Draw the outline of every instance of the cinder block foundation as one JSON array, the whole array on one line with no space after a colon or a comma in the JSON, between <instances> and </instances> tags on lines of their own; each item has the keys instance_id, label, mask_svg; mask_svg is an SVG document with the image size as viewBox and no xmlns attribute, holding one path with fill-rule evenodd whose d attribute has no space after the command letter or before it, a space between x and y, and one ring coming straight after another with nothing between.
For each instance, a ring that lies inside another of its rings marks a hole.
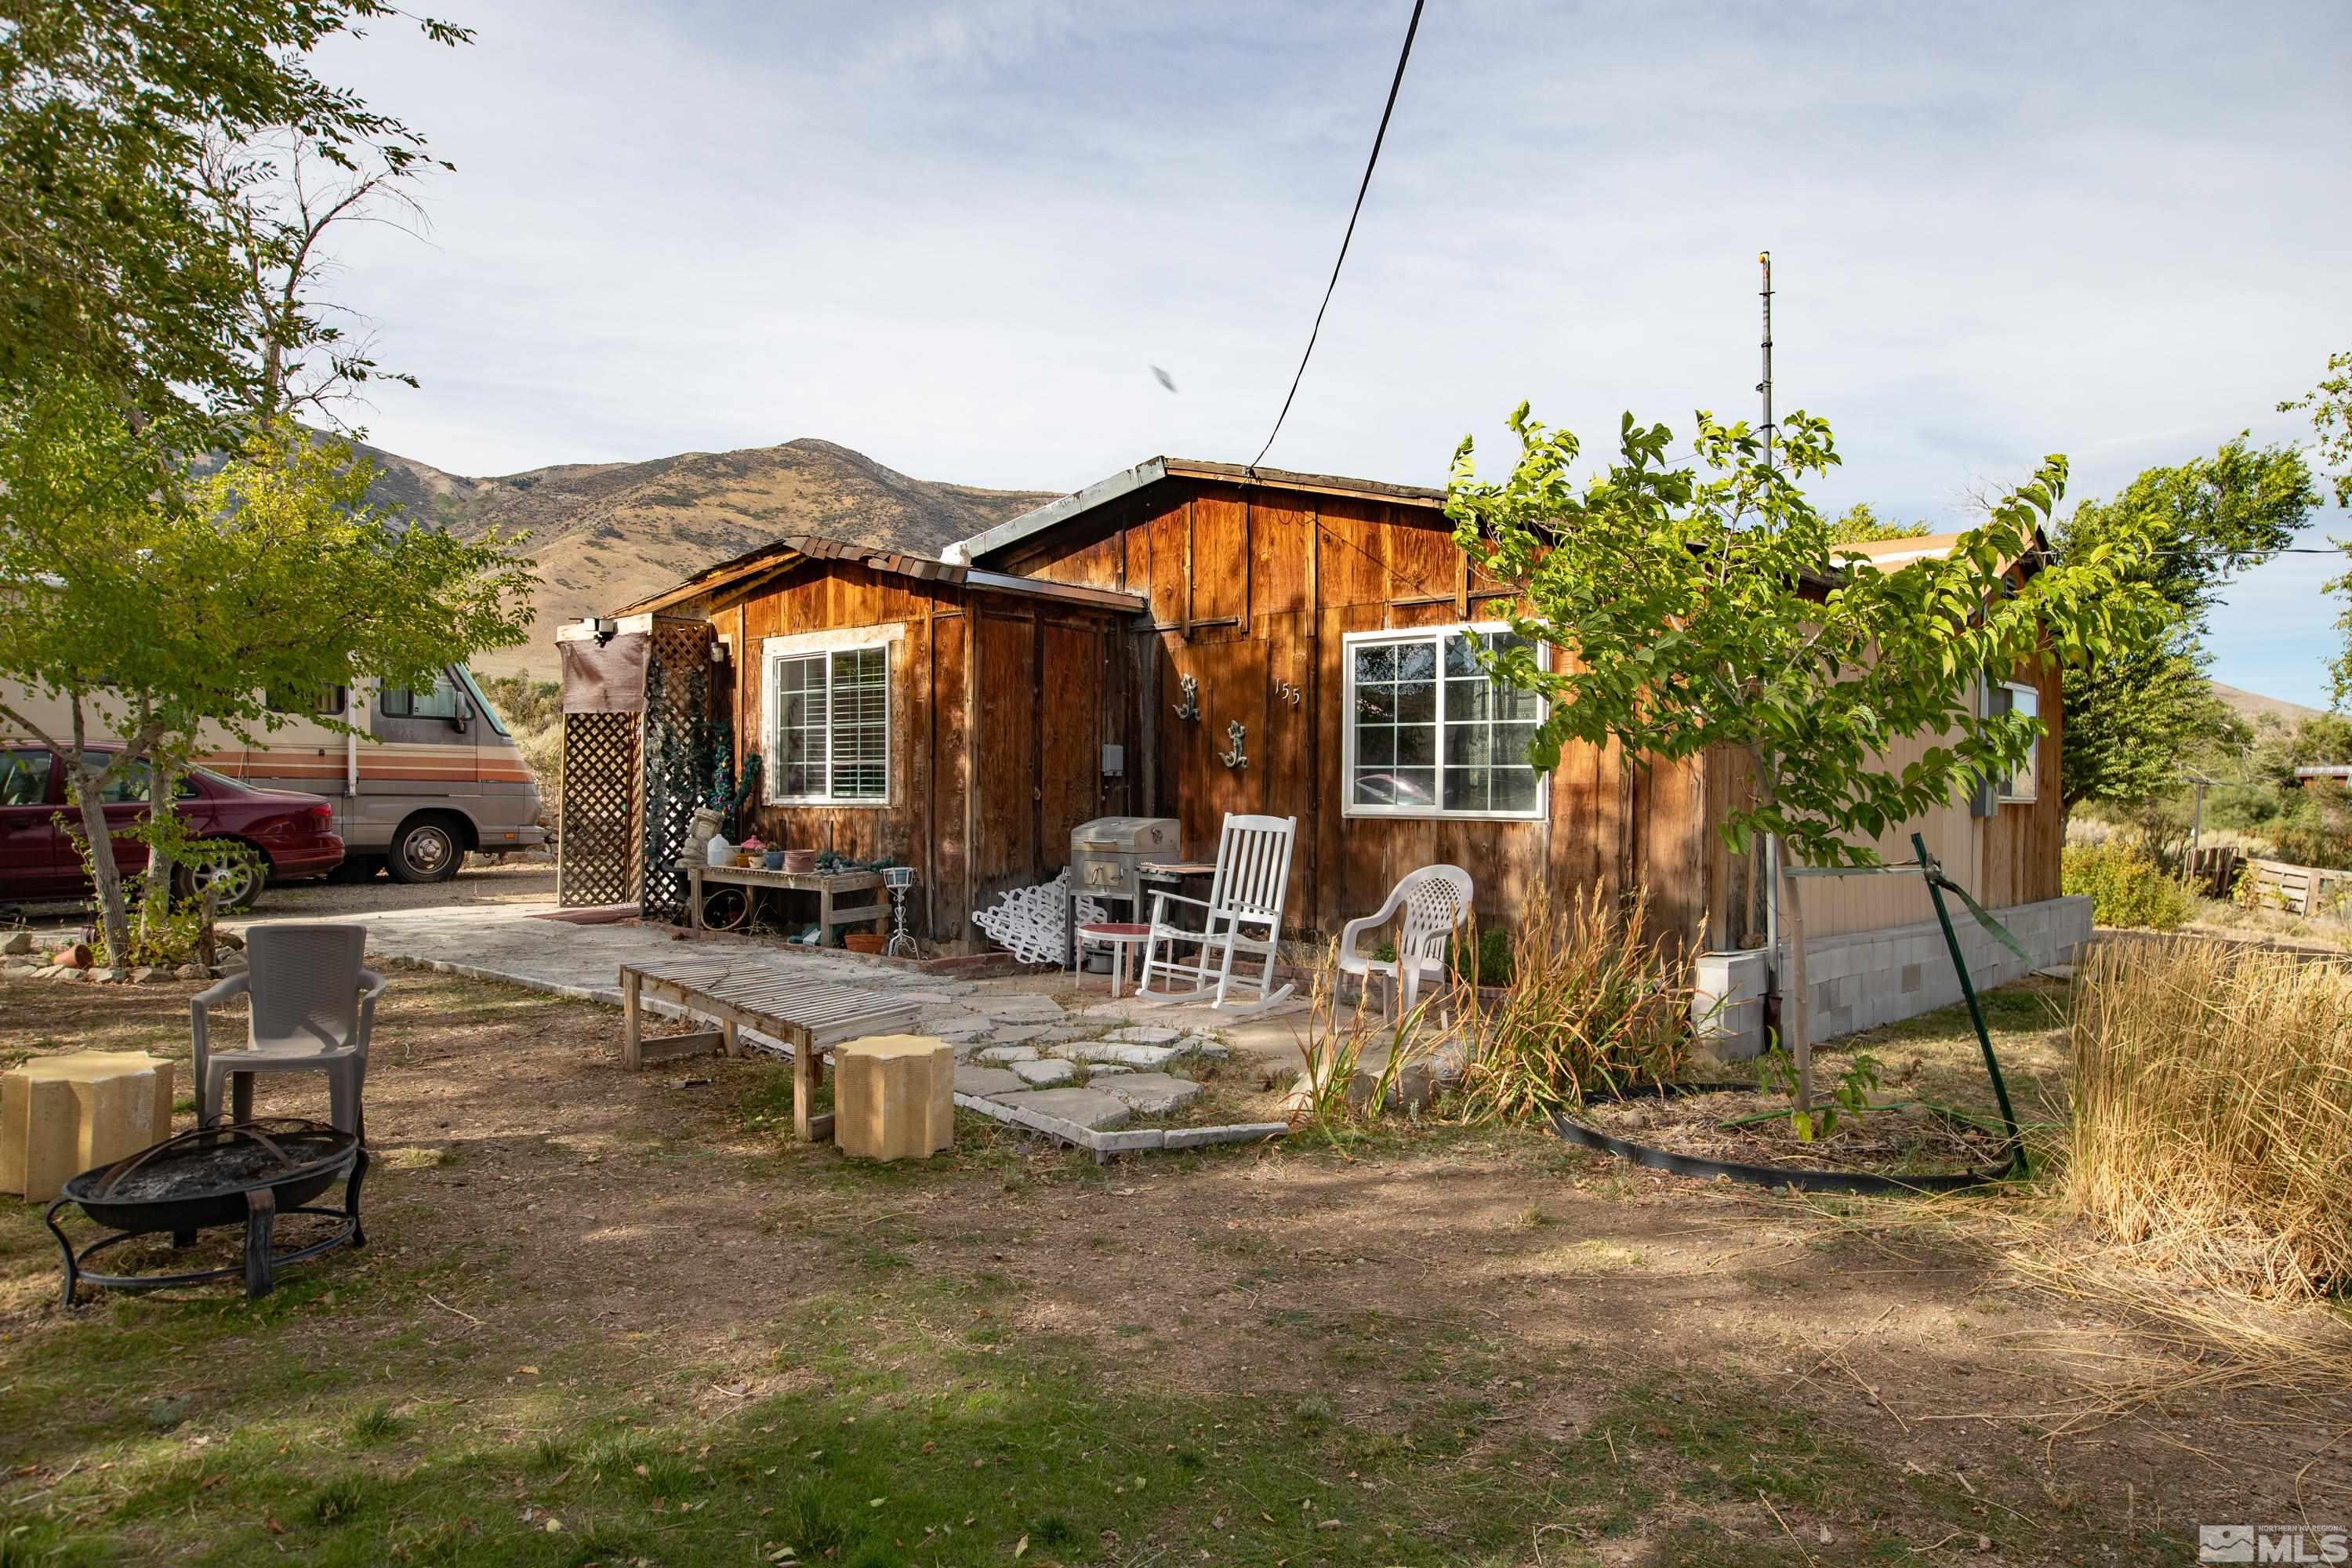
<instances>
[{"instance_id":1,"label":"cinder block foundation","mask_svg":"<svg viewBox=\"0 0 2352 1568\"><path fill-rule=\"evenodd\" d=\"M1929 922L1816 939L1808 943L1808 976L1813 1038L1833 1038L1958 1003L1962 998L1939 924ZM1991 911L2032 957L2022 963L1960 907L1953 911L1955 931L1972 982L1980 991L2018 979L2036 969L2074 961L2091 933L2091 901L2083 898L2063 898ZM1763 950L1701 954L1696 961L1694 1012L1708 1050L1725 1061L1745 1060L1761 1053L1766 1044L1765 999L1770 987ZM1786 943L1779 951L1779 974L1789 973Z\"/></svg>"},{"instance_id":2,"label":"cinder block foundation","mask_svg":"<svg viewBox=\"0 0 2352 1568\"><path fill-rule=\"evenodd\" d=\"M1808 983L1813 1038L1819 1041L1890 1023L1958 1003L1962 997L1939 924L1930 922L1811 940L1808 944ZM2018 979L2037 969L2074 961L2092 932L2091 900L2063 898L1990 911L2026 950L2031 961L2022 963L1959 906L1952 910L1954 929L1973 984L1980 991ZM1789 973L1786 943L1780 949L1780 974Z\"/></svg>"}]
</instances>

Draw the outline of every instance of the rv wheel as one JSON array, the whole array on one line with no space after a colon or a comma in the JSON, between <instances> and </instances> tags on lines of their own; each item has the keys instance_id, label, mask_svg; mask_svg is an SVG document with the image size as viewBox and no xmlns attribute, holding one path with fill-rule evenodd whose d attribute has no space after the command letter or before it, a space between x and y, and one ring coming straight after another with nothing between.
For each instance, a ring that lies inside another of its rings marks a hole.
<instances>
[{"instance_id":1,"label":"rv wheel","mask_svg":"<svg viewBox=\"0 0 2352 1568\"><path fill-rule=\"evenodd\" d=\"M455 824L446 816L424 816L404 823L396 836L386 858L386 868L393 879L404 883L432 883L448 880L456 875L465 853Z\"/></svg>"}]
</instances>

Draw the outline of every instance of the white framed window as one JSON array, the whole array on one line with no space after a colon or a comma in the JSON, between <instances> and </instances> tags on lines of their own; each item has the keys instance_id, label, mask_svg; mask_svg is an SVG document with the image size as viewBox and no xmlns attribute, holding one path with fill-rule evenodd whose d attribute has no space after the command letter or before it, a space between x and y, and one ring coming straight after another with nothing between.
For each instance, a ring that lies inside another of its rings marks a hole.
<instances>
[{"instance_id":1,"label":"white framed window","mask_svg":"<svg viewBox=\"0 0 2352 1568\"><path fill-rule=\"evenodd\" d=\"M2038 740L2016 773L2000 779L1997 791L1998 799L2004 804L2034 802L2038 797ZM2039 693L2035 686L2006 681L1990 689L1994 712L2020 713L2039 718Z\"/></svg>"},{"instance_id":2,"label":"white framed window","mask_svg":"<svg viewBox=\"0 0 2352 1568\"><path fill-rule=\"evenodd\" d=\"M1528 763L1528 746L1546 710L1538 695L1493 681L1476 661L1477 645L1498 647L1523 643L1506 626L1486 624L1349 634L1343 640L1346 680L1344 816L1525 820L1540 818L1546 810L1549 779Z\"/></svg>"},{"instance_id":3,"label":"white framed window","mask_svg":"<svg viewBox=\"0 0 2352 1568\"><path fill-rule=\"evenodd\" d=\"M886 806L890 799L890 649L887 641L793 649L788 638L772 640L765 662L767 782L764 792L769 804Z\"/></svg>"}]
</instances>

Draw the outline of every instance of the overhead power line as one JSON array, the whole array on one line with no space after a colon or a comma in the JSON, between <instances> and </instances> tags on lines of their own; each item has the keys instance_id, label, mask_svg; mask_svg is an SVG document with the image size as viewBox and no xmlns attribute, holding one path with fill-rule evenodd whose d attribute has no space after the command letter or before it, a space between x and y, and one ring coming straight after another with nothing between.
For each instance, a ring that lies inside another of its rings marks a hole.
<instances>
[{"instance_id":1,"label":"overhead power line","mask_svg":"<svg viewBox=\"0 0 2352 1568\"><path fill-rule=\"evenodd\" d=\"M1402 83L1425 0L1416 0L1370 155L1339 253L1300 362L1277 418L1264 446L1249 466L1253 471L1266 454L1282 427L1300 384L1345 260L1381 151Z\"/></svg>"}]
</instances>

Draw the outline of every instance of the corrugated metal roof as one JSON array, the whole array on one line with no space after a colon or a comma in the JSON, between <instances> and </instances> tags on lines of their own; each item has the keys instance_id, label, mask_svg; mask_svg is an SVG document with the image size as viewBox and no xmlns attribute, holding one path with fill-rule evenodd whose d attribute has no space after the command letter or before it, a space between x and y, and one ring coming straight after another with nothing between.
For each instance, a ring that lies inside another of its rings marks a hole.
<instances>
[{"instance_id":1,"label":"corrugated metal roof","mask_svg":"<svg viewBox=\"0 0 2352 1568\"><path fill-rule=\"evenodd\" d=\"M1153 458L946 548L942 553L948 561L969 563L1061 525L1167 478L1183 478L1441 509L1446 497L1443 489L1401 485L1374 480L1165 456Z\"/></svg>"},{"instance_id":2,"label":"corrugated metal roof","mask_svg":"<svg viewBox=\"0 0 2352 1568\"><path fill-rule=\"evenodd\" d=\"M764 584L814 561L845 561L888 574L1013 592L1128 613L1142 612L1149 602L1141 595L1108 590L1006 577L992 573L974 573L964 563L805 534L793 534L707 568L668 589L611 612L614 616L656 612L698 599L733 601L750 595ZM705 608L723 607L715 602Z\"/></svg>"}]
</instances>

